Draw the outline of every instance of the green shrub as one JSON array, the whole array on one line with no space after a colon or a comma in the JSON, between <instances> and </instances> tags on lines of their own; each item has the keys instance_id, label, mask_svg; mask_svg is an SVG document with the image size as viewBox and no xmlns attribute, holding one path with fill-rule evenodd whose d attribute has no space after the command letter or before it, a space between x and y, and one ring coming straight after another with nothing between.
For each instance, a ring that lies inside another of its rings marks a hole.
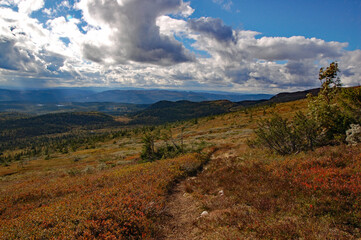
<instances>
[{"instance_id":1,"label":"green shrub","mask_svg":"<svg viewBox=\"0 0 361 240\"><path fill-rule=\"evenodd\" d=\"M161 132L159 129L151 131L145 132L142 142L143 142L143 146L141 154L141 159L146 162L151 162L156 160L169 158L173 158L179 155L189 152L194 152L193 149L186 149L186 148L183 142L183 135L185 127L183 127L181 131L180 137L177 142L177 139L173 139L171 130L168 128ZM157 147L155 145L156 140L157 142L158 140Z\"/></svg>"},{"instance_id":2,"label":"green shrub","mask_svg":"<svg viewBox=\"0 0 361 240\"><path fill-rule=\"evenodd\" d=\"M358 87L348 88L342 89L342 91L340 97L341 106L343 107L344 111L348 118L352 119L355 123L361 123L361 88L360 86Z\"/></svg>"},{"instance_id":3,"label":"green shrub","mask_svg":"<svg viewBox=\"0 0 361 240\"><path fill-rule=\"evenodd\" d=\"M156 135L152 133L146 133L143 138L142 140L143 144L142 152L141 153L141 157L144 161L148 161L151 162L155 160L156 160L157 157L155 147Z\"/></svg>"},{"instance_id":4,"label":"green shrub","mask_svg":"<svg viewBox=\"0 0 361 240\"><path fill-rule=\"evenodd\" d=\"M262 120L258 122L258 128L255 132L257 136L256 142L261 145L265 146L273 151L278 153L282 155L289 154L295 151L296 141L297 141L294 137L292 130L288 123L288 120L276 115L270 119Z\"/></svg>"},{"instance_id":5,"label":"green shrub","mask_svg":"<svg viewBox=\"0 0 361 240\"><path fill-rule=\"evenodd\" d=\"M351 123L353 122L351 118L340 108L339 103L335 98L333 102L329 103L323 98L323 94L315 97L309 97L309 112L312 118L317 124L320 129L323 136L323 141L322 145L326 145L345 140L345 133Z\"/></svg>"},{"instance_id":6,"label":"green shrub","mask_svg":"<svg viewBox=\"0 0 361 240\"><path fill-rule=\"evenodd\" d=\"M296 147L300 150L313 150L315 146L319 145L322 140L322 135L320 134L317 122L313 119L311 118L307 118L307 116L301 112L297 112L295 117L293 121L293 127L294 129L293 134L297 137L298 141L297 144L300 146Z\"/></svg>"},{"instance_id":7,"label":"green shrub","mask_svg":"<svg viewBox=\"0 0 361 240\"><path fill-rule=\"evenodd\" d=\"M273 151L283 155L301 151L313 150L315 147L320 146L337 144L345 141L346 133L351 123L361 123L361 88L353 88L340 90L341 82L337 75L339 71L337 63L333 62L329 67L320 69L319 78L321 84L321 88L318 96L308 95L308 101L309 103L307 116L300 112L298 112L292 122L277 115L267 120L263 120L259 122L259 129L255 131L257 136L255 141L249 141L249 145L259 145L267 147Z\"/></svg>"},{"instance_id":8,"label":"green shrub","mask_svg":"<svg viewBox=\"0 0 361 240\"><path fill-rule=\"evenodd\" d=\"M255 132L257 137L255 141L249 141L249 145L255 145L267 147L272 151L282 155L284 155L302 151L312 150L322 142L322 134L321 134L317 123L311 118L309 118L301 112L297 112L295 118L291 122L275 114L271 119L262 120L258 122L258 128Z\"/></svg>"},{"instance_id":9,"label":"green shrub","mask_svg":"<svg viewBox=\"0 0 361 240\"><path fill-rule=\"evenodd\" d=\"M320 93L315 97L309 96L309 111L312 117L320 127L324 136L324 141L323 145L333 144L345 140L346 135L345 134L351 123L354 123L354 114L356 113L356 109L360 107L361 99L360 91L357 93L350 89L350 90L341 89L342 84L340 79L337 75L339 71L337 62L332 62L329 67L320 69L319 78L321 85ZM351 107L350 100L352 102L358 99L358 107ZM348 106L350 111L347 113L344 106ZM349 99L348 101L344 99Z\"/></svg>"}]
</instances>

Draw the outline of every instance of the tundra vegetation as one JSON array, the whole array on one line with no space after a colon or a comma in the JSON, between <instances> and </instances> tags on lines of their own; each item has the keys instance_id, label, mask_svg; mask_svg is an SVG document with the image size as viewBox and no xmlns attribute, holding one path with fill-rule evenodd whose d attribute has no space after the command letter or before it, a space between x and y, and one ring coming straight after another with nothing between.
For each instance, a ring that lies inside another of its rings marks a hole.
<instances>
[{"instance_id":1,"label":"tundra vegetation","mask_svg":"<svg viewBox=\"0 0 361 240\"><path fill-rule=\"evenodd\" d=\"M28 127L31 137L14 138L10 130L3 137L11 137L2 143L0 174L0 239L357 239L361 237L361 154L358 131L361 119L361 88L341 88L337 77L338 65L333 62L328 68L320 70L321 92L316 96L310 96L306 99L284 103L237 108L237 111L155 126L120 126L106 116L93 113L77 116L61 115L71 123L55 132L39 135ZM78 126L75 119L89 119L93 125ZM12 130L22 134L21 129L14 125ZM174 192L174 186L181 186L179 192ZM170 204L171 199L183 204ZM176 212L180 215L169 214Z\"/></svg>"}]
</instances>

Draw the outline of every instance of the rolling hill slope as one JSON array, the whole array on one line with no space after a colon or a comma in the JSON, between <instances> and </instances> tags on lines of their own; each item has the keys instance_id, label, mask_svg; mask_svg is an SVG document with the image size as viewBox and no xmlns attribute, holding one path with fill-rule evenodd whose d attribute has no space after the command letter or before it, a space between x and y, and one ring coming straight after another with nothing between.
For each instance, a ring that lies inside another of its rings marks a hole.
<instances>
[{"instance_id":1,"label":"rolling hill slope","mask_svg":"<svg viewBox=\"0 0 361 240\"><path fill-rule=\"evenodd\" d=\"M298 101L255 107L246 111L233 111L233 104L226 101L218 102L222 110L231 108L231 112L210 118L206 117L193 121L156 127L152 133L171 134L172 140L178 143L181 139L187 149L195 151L204 150L199 154L190 154L172 159L166 159L145 163L140 161L140 154L144 146L144 134L154 128L136 128L117 134L112 128L104 130L108 137L95 140L94 147L89 148L87 143L63 153L50 149L47 156L42 153L0 166L0 231L0 239L65 238L163 239L357 239L361 237L360 226L361 176L359 172L361 161L360 145L352 146L345 145L324 147L313 151L283 156L272 154L260 148L252 149L247 144L247 139L253 138L258 120L266 119L276 112L283 117L292 118L298 110L305 111L308 105L306 99ZM161 102L149 107L162 116L174 104L179 104L180 109L194 109L200 113L204 110L217 110L216 106L197 105L187 102ZM160 138L153 143L156 149L165 141ZM77 126L84 122L75 120L68 123ZM99 116L93 123L103 122L103 117ZM10 155L20 150L5 153Z\"/></svg>"}]
</instances>

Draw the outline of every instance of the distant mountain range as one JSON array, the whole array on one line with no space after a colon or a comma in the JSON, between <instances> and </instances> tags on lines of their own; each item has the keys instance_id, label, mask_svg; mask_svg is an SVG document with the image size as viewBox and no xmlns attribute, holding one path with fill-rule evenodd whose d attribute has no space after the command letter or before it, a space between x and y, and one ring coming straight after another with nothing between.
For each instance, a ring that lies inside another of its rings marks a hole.
<instances>
[{"instance_id":1,"label":"distant mountain range","mask_svg":"<svg viewBox=\"0 0 361 240\"><path fill-rule=\"evenodd\" d=\"M35 90L16 90L0 89L0 101L15 102L24 102L44 104L49 103L55 103L70 102L77 101L93 94L95 92L87 90L69 89L57 89Z\"/></svg>"},{"instance_id":2,"label":"distant mountain range","mask_svg":"<svg viewBox=\"0 0 361 240\"><path fill-rule=\"evenodd\" d=\"M237 102L247 100L254 100L269 99L274 95L264 94L221 94L197 92L180 91L158 90L110 90L101 92L97 92L89 90L77 89L56 89L34 90L16 90L0 89L0 101L13 102L24 102L39 103L43 104L50 103L79 102L108 102L121 103L144 104L152 104L161 101L176 101L185 100L195 102L221 100L228 100L233 102Z\"/></svg>"},{"instance_id":3,"label":"distant mountain range","mask_svg":"<svg viewBox=\"0 0 361 240\"><path fill-rule=\"evenodd\" d=\"M320 89L312 89L310 90L288 93L281 93L274 96L268 100L263 99L259 100L246 100L234 102L227 100L206 101L198 102L192 102L183 100L174 102L168 101L160 101L151 105L145 109L135 112L129 114L131 119L130 124L159 124L181 120L185 120L195 118L220 114L239 110L248 107L258 105L263 105L286 102L298 100L306 98L308 94L317 95Z\"/></svg>"},{"instance_id":4,"label":"distant mountain range","mask_svg":"<svg viewBox=\"0 0 361 240\"><path fill-rule=\"evenodd\" d=\"M185 120L231 112L257 105L265 105L292 101L306 98L307 94L317 95L320 89L311 89L311 90L288 93L280 93L268 100L263 99L259 100L247 100L234 102L227 100L204 101L198 102L185 100L175 101L162 100L152 104L129 104L109 102L98 102L103 99L110 101L120 94L119 91L109 91L98 94L90 93L99 97L91 102L58 104L50 103L44 104L16 102L0 102L0 132L9 131L16 132L16 137L27 136L36 136L51 133L60 133L68 130L74 128L82 127L87 128L94 128L106 126L135 125L148 125ZM143 100L152 101L157 98L162 96L167 97L180 97L182 92L162 91L151 90L147 99L144 91L134 90L126 90L126 94L133 93L134 97L129 100L137 101L144 96ZM2 99L18 96L23 101L28 98L30 93L17 91L0 90L8 95L0 95ZM57 101L61 99L59 94L55 99L55 94L58 90L49 91L42 92L37 92L33 95L37 97L42 96L49 101ZM116 122L113 117L106 114L117 116L124 116L130 121L124 122ZM71 98L75 92L67 91L60 96L64 99ZM198 95L191 93L183 92L186 97L193 97ZM86 96L84 91L83 95L79 94L78 96ZM213 96L218 94L208 94ZM113 98L111 94L115 95Z\"/></svg>"}]
</instances>

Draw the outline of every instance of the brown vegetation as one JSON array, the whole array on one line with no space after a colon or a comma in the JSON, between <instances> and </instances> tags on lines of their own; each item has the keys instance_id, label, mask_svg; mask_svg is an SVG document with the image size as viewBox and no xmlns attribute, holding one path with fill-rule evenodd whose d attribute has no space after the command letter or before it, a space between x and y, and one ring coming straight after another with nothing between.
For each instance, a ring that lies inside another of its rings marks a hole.
<instances>
[{"instance_id":1,"label":"brown vegetation","mask_svg":"<svg viewBox=\"0 0 361 240\"><path fill-rule=\"evenodd\" d=\"M359 146L352 147L340 146L319 149L311 154L288 157L277 157L258 151L244 151L240 149L225 149L218 151L218 155L197 178L187 180L182 194L177 194L180 198L186 196L191 199L192 206L198 206L195 211L198 217L189 219L193 228L191 232L187 230L177 237L172 236L166 239L313 239L355 239L361 236L358 230L361 226L360 217L360 181L361 151ZM206 217L199 217L203 210L207 210L210 215Z\"/></svg>"}]
</instances>

